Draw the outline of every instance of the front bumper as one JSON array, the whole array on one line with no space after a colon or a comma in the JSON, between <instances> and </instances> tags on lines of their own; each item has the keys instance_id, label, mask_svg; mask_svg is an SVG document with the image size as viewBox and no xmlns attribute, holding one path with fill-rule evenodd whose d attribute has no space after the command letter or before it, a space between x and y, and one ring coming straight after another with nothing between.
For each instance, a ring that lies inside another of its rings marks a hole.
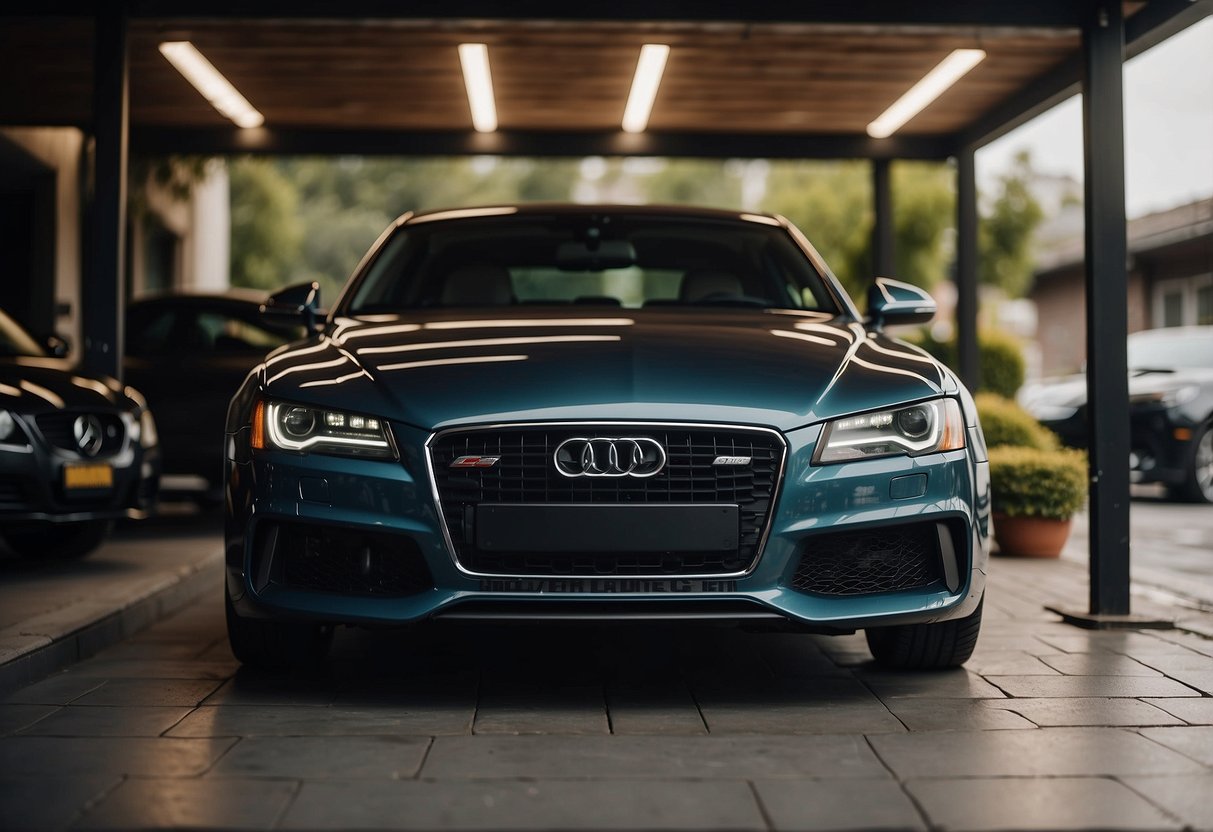
<instances>
[{"instance_id":1,"label":"front bumper","mask_svg":"<svg viewBox=\"0 0 1213 832\"><path fill-rule=\"evenodd\" d=\"M426 433L397 423L393 428L403 458L400 462L247 450L247 430L229 437L226 555L228 591L240 616L289 617L344 623L407 623L435 617L524 618L670 618L775 619L825 631L845 631L873 625L937 621L966 615L976 607L984 589L989 518L988 462L974 458L971 448L914 458L897 457L827 466L810 465L820 425L785 433L787 452L781 485L765 543L752 569L743 574L717 577L643 576L482 577L462 570L446 541L425 466ZM889 533L912 527L946 531L952 547L952 570L930 585L901 590L829 595L795 588L802 555L827 535L868 530ZM278 580L266 558L281 536L312 528L315 540L338 540L345 530L362 532L366 550L350 551L349 558L366 557L366 568L373 571L379 538L407 542L408 551L424 565L424 575L409 592L388 597L348 591L326 591Z\"/></svg>"},{"instance_id":2,"label":"front bumper","mask_svg":"<svg viewBox=\"0 0 1213 832\"><path fill-rule=\"evenodd\" d=\"M155 507L160 471L158 448L144 448L136 441L128 440L114 453L87 458L43 442L37 433L27 428L25 433L36 438L21 444L0 444L0 522L47 522L56 523L145 517ZM107 466L111 471L112 485L100 488L69 488L65 481L64 468L76 464Z\"/></svg>"}]
</instances>

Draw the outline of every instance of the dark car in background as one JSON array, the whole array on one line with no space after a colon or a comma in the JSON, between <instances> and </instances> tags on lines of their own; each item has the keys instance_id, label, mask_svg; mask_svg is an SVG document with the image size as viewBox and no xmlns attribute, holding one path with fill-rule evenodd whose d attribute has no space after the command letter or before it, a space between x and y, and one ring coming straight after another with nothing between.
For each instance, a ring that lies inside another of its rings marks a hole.
<instances>
[{"instance_id":1,"label":"dark car in background","mask_svg":"<svg viewBox=\"0 0 1213 832\"><path fill-rule=\"evenodd\" d=\"M220 294L171 294L133 301L127 309L124 370L126 380L143 393L157 417L160 433L163 471L162 491L216 503L222 499L222 461L223 427L229 402L249 371L270 351L303 336L305 330L293 322L276 322L259 314L265 293L233 290Z\"/></svg>"},{"instance_id":2,"label":"dark car in background","mask_svg":"<svg viewBox=\"0 0 1213 832\"><path fill-rule=\"evenodd\" d=\"M1134 483L1163 483L1172 498L1187 501L1213 503L1213 325L1156 329L1134 333L1128 337L1128 350L1131 445L1131 472ZM1077 375L1050 381L1024 392L1020 397L1022 405L1068 445L1081 448L1087 445L1085 376Z\"/></svg>"},{"instance_id":3,"label":"dark car in background","mask_svg":"<svg viewBox=\"0 0 1213 832\"><path fill-rule=\"evenodd\" d=\"M110 377L90 374L53 355L6 314L0 311L0 534L11 550L26 556L82 557L101 543L113 519L144 517L155 504L159 472L159 451L155 421L139 391Z\"/></svg>"}]
</instances>

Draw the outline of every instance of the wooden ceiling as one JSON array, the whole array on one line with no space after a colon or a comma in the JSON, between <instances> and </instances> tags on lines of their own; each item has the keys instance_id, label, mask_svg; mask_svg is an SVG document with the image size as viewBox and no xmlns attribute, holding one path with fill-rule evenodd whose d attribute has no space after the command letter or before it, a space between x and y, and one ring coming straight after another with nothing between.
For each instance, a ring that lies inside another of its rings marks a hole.
<instances>
[{"instance_id":1,"label":"wooden ceiling","mask_svg":"<svg viewBox=\"0 0 1213 832\"><path fill-rule=\"evenodd\" d=\"M413 131L470 130L470 115L455 46L463 42L487 43L502 131L617 131L642 43L669 43L670 57L650 121L650 131L776 134L863 134L867 124L954 48L981 47L989 57L900 131L908 136L952 134L1076 53L1080 45L1076 29L976 29L792 24L400 21L393 22L224 20L203 22L136 19L130 28L130 114L135 127L230 127L158 52L159 41L190 40L265 115L267 127ZM92 26L88 19L29 20L17 18L0 25L0 124L87 125L91 116Z\"/></svg>"}]
</instances>

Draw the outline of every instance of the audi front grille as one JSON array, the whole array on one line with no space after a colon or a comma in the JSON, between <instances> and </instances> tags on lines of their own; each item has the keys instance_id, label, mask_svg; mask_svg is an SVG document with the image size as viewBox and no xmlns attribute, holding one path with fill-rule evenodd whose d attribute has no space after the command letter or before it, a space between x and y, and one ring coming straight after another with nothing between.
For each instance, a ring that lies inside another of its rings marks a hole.
<instances>
[{"instance_id":1,"label":"audi front grille","mask_svg":"<svg viewBox=\"0 0 1213 832\"><path fill-rule=\"evenodd\" d=\"M429 444L429 461L448 542L459 565L468 573L497 576L720 576L749 572L759 555L778 489L786 447L778 433L766 429L707 426L594 424L455 429L434 435ZM562 549L561 540L576 539L577 529L586 520L607 524L608 534L592 535ZM658 444L666 457L659 470L652 472L652 443ZM686 528L688 543L669 539L668 527ZM636 539L596 548L599 541L631 536ZM652 528L654 518L667 527L665 536ZM586 444L592 445L597 459L584 458Z\"/></svg>"}]
</instances>

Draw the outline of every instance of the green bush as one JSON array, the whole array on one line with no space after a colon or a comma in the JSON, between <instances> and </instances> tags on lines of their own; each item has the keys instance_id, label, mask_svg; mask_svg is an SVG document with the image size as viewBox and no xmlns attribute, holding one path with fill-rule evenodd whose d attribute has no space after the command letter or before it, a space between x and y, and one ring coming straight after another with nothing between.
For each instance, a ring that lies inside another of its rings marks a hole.
<instances>
[{"instance_id":1,"label":"green bush","mask_svg":"<svg viewBox=\"0 0 1213 832\"><path fill-rule=\"evenodd\" d=\"M1041 425L1028 413L1012 401L993 393L979 393L975 398L979 418L988 447L1015 446L1047 451L1059 448L1060 443L1056 435Z\"/></svg>"},{"instance_id":2,"label":"green bush","mask_svg":"<svg viewBox=\"0 0 1213 832\"><path fill-rule=\"evenodd\" d=\"M990 449L990 467L993 511L1010 516L1026 516L1063 520L1071 517L1082 508L1086 498L1087 468L1085 453L1071 449L1045 450L1018 447L999 447Z\"/></svg>"},{"instance_id":3,"label":"green bush","mask_svg":"<svg viewBox=\"0 0 1213 832\"><path fill-rule=\"evenodd\" d=\"M1025 375L1025 365L1020 346L1015 339L1001 332L992 331L980 333L978 342L980 379L978 391L992 392L1009 399L1013 398L1023 384ZM935 339L925 330L919 336L908 339L957 372L959 368L959 362L956 338L941 342Z\"/></svg>"}]
</instances>

